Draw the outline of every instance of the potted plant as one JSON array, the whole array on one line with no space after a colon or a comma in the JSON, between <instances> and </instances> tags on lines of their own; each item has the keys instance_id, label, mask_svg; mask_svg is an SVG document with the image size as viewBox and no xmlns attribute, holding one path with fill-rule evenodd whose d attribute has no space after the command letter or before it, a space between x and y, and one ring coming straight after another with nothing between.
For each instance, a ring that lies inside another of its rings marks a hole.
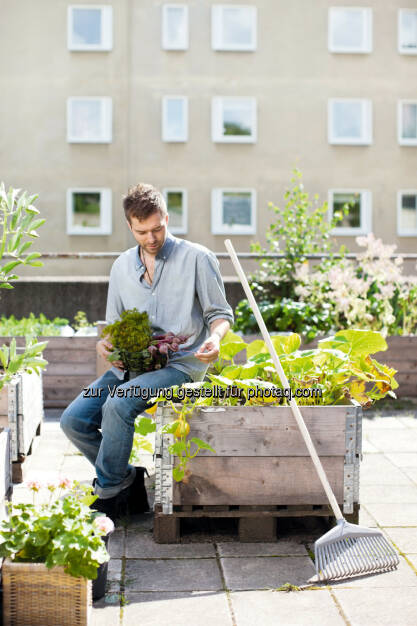
<instances>
[{"instance_id":1,"label":"potted plant","mask_svg":"<svg viewBox=\"0 0 417 626\"><path fill-rule=\"evenodd\" d=\"M69 625L88 624L92 600L104 594L108 557L105 540L115 527L110 519L89 509L97 496L93 495L91 486L84 486L75 481L71 483L68 479L61 479L58 484L50 483L46 486L49 501L39 504L34 501L42 486L38 481L27 483L33 494L33 503L9 504L9 518L0 524L0 556L5 557L2 569L3 591L3 613L6 624L19 623ZM65 488L67 493L60 496Z\"/></svg>"}]
</instances>

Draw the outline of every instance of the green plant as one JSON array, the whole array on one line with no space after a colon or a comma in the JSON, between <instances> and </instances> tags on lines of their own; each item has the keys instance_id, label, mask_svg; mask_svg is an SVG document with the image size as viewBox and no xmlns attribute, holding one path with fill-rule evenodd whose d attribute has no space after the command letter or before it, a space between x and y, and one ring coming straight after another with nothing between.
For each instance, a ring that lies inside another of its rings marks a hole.
<instances>
[{"instance_id":1,"label":"green plant","mask_svg":"<svg viewBox=\"0 0 417 626\"><path fill-rule=\"evenodd\" d=\"M60 327L68 324L68 320L64 318L56 317L52 320L48 320L42 312L37 318L32 312L28 317L19 319L12 315L8 317L2 316L0 319L0 336L24 336L28 337L51 336L55 336L60 335Z\"/></svg>"},{"instance_id":2,"label":"green plant","mask_svg":"<svg viewBox=\"0 0 417 626\"><path fill-rule=\"evenodd\" d=\"M27 484L33 493L33 503L14 504L8 502L9 518L0 524L0 557L11 557L16 562L42 562L49 568L56 566L63 566L66 573L76 577L81 576L91 579L96 579L98 566L110 558L101 537L113 530L114 526L110 519L100 514L94 514L89 507L98 496L92 495L92 487L87 487L76 482L72 483L67 479L62 479L58 484L50 483L45 487L49 492L49 503L35 505L35 495L43 488L39 482L33 481ZM70 489L63 498L59 498L63 489Z\"/></svg>"},{"instance_id":3,"label":"green plant","mask_svg":"<svg viewBox=\"0 0 417 626\"><path fill-rule=\"evenodd\" d=\"M92 325L88 320L85 312L80 310L81 311L77 311L76 316L75 314L74 319L73 326L75 330L78 330L82 328L85 328Z\"/></svg>"},{"instance_id":4,"label":"green plant","mask_svg":"<svg viewBox=\"0 0 417 626\"><path fill-rule=\"evenodd\" d=\"M18 279L14 271L17 266L21 265L42 266L42 262L35 260L40 256L39 252L23 256L38 235L36 229L46 221L39 217L39 211L33 204L37 195L28 196L27 192L20 193L20 189L10 188L7 193L5 187L1 182L0 187L0 288L14 289L10 281ZM0 347L0 389L11 380L14 374L21 370L33 371L38 372L48 363L40 356L47 342L39 343L29 339L24 354L17 354L15 338L11 340L10 347L4 346ZM13 259L4 261L5 253Z\"/></svg>"}]
</instances>

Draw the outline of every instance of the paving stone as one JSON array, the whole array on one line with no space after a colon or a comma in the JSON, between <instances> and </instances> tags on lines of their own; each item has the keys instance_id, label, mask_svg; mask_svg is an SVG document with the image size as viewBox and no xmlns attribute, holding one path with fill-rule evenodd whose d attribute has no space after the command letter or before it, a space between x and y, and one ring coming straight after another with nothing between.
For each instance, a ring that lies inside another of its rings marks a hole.
<instances>
[{"instance_id":1,"label":"paving stone","mask_svg":"<svg viewBox=\"0 0 417 626\"><path fill-rule=\"evenodd\" d=\"M153 524L154 516L152 511L150 512L134 516L130 516L129 526L129 530L136 530L148 533L153 530Z\"/></svg>"},{"instance_id":2,"label":"paving stone","mask_svg":"<svg viewBox=\"0 0 417 626\"><path fill-rule=\"evenodd\" d=\"M370 442L366 435L364 435L362 441L362 452L365 454L376 454L381 452L374 444Z\"/></svg>"},{"instance_id":3,"label":"paving stone","mask_svg":"<svg viewBox=\"0 0 417 626\"><path fill-rule=\"evenodd\" d=\"M385 485L360 485L360 501L367 504L372 503L390 503L401 504L404 502L413 503L417 503L417 485L399 485L395 486Z\"/></svg>"},{"instance_id":4,"label":"paving stone","mask_svg":"<svg viewBox=\"0 0 417 626\"><path fill-rule=\"evenodd\" d=\"M387 594L387 589L373 589L371 594L367 589L335 589L334 593L344 612L351 626L415 626L417 620L416 601L416 597L414 593L410 593L410 589L404 588L397 588L394 593Z\"/></svg>"},{"instance_id":5,"label":"paving stone","mask_svg":"<svg viewBox=\"0 0 417 626\"><path fill-rule=\"evenodd\" d=\"M417 416L412 417L410 416L399 417L399 421L408 428L417 428Z\"/></svg>"},{"instance_id":6,"label":"paving stone","mask_svg":"<svg viewBox=\"0 0 417 626\"><path fill-rule=\"evenodd\" d=\"M208 559L153 559L127 559L125 570L125 587L130 591L213 591L222 590L223 587L216 559L206 558Z\"/></svg>"},{"instance_id":7,"label":"paving stone","mask_svg":"<svg viewBox=\"0 0 417 626\"><path fill-rule=\"evenodd\" d=\"M118 626L120 622L120 604L110 604L106 601L106 597L94 603L91 617L90 626Z\"/></svg>"},{"instance_id":8,"label":"paving stone","mask_svg":"<svg viewBox=\"0 0 417 626\"><path fill-rule=\"evenodd\" d=\"M123 610L123 626L129 626L136 624L143 626L184 626L184 624L198 624L198 626L232 626L233 622L228 607L227 598L225 592L199 592L165 593L161 592L147 593L141 593L128 591L126 595L127 602Z\"/></svg>"},{"instance_id":9,"label":"paving stone","mask_svg":"<svg viewBox=\"0 0 417 626\"><path fill-rule=\"evenodd\" d=\"M369 512L377 521L382 526L415 526L417 522L417 503L409 503L403 502L401 506L397 505L382 503L378 504L374 503L367 503L367 508Z\"/></svg>"},{"instance_id":10,"label":"paving stone","mask_svg":"<svg viewBox=\"0 0 417 626\"><path fill-rule=\"evenodd\" d=\"M181 558L212 557L216 556L215 550L213 544L209 543L177 544L161 544L155 543L150 533L145 533L128 528L126 540L126 558L168 558L172 557Z\"/></svg>"},{"instance_id":11,"label":"paving stone","mask_svg":"<svg viewBox=\"0 0 417 626\"><path fill-rule=\"evenodd\" d=\"M366 506L361 503L359 513L359 523L360 525L372 528L373 527L377 527L378 525L375 519L371 516L369 512L366 508Z\"/></svg>"},{"instance_id":12,"label":"paving stone","mask_svg":"<svg viewBox=\"0 0 417 626\"><path fill-rule=\"evenodd\" d=\"M227 588L234 591L239 590L250 590L270 588L276 588L288 582L295 585L305 584L308 579L315 574L315 570L312 561L308 556L295 556L293 557L242 557L238 558L226 557L221 558L221 562L223 569Z\"/></svg>"},{"instance_id":13,"label":"paving stone","mask_svg":"<svg viewBox=\"0 0 417 626\"><path fill-rule=\"evenodd\" d=\"M406 426L399 417L376 417L371 419L369 418L363 418L362 423L363 432L365 432L382 429L402 429L406 428Z\"/></svg>"},{"instance_id":14,"label":"paving stone","mask_svg":"<svg viewBox=\"0 0 417 626\"><path fill-rule=\"evenodd\" d=\"M319 590L311 590L299 592L247 591L236 593L231 593L231 601L238 626L252 626L256 625L269 626L276 626L280 624L287 626L341 626L345 624L329 591L324 588Z\"/></svg>"},{"instance_id":15,"label":"paving stone","mask_svg":"<svg viewBox=\"0 0 417 626\"><path fill-rule=\"evenodd\" d=\"M400 467L417 468L417 455L416 453L417 447L414 447L414 451L406 452L388 452L386 455L387 459L392 462L395 466Z\"/></svg>"},{"instance_id":16,"label":"paving stone","mask_svg":"<svg viewBox=\"0 0 417 626\"><path fill-rule=\"evenodd\" d=\"M410 485L411 483L410 479L406 476L402 470L397 467L386 457L382 454L366 454L360 466L360 485L370 484L371 485Z\"/></svg>"},{"instance_id":17,"label":"paving stone","mask_svg":"<svg viewBox=\"0 0 417 626\"><path fill-rule=\"evenodd\" d=\"M112 558L115 558L124 556L125 531L123 527L119 529L115 529L109 538L109 544L108 551Z\"/></svg>"},{"instance_id":18,"label":"paving stone","mask_svg":"<svg viewBox=\"0 0 417 626\"><path fill-rule=\"evenodd\" d=\"M107 576L109 580L115 581L119 581L121 580L122 570L122 559L111 558L109 562L108 563L108 572Z\"/></svg>"},{"instance_id":19,"label":"paving stone","mask_svg":"<svg viewBox=\"0 0 417 626\"><path fill-rule=\"evenodd\" d=\"M408 592L414 594L417 598L417 577L413 570L407 562L404 557L400 556L400 562L398 568L394 570L371 575L358 576L353 578L346 579L338 582L331 582L332 588L336 589L340 587L348 589L359 588L375 589L378 588L392 589L405 588L413 588Z\"/></svg>"},{"instance_id":20,"label":"paving stone","mask_svg":"<svg viewBox=\"0 0 417 626\"><path fill-rule=\"evenodd\" d=\"M417 520L416 523L416 527L412 528L390 528L384 529L389 538L393 541L400 551L406 554L417 554Z\"/></svg>"},{"instance_id":21,"label":"paving stone","mask_svg":"<svg viewBox=\"0 0 417 626\"><path fill-rule=\"evenodd\" d=\"M407 559L410 563L411 561L412 568L413 568L416 575L417 575L417 555L409 555L408 553L407 558Z\"/></svg>"},{"instance_id":22,"label":"paving stone","mask_svg":"<svg viewBox=\"0 0 417 626\"><path fill-rule=\"evenodd\" d=\"M415 483L417 484L417 467L402 467L402 470L406 476Z\"/></svg>"},{"instance_id":23,"label":"paving stone","mask_svg":"<svg viewBox=\"0 0 417 626\"><path fill-rule=\"evenodd\" d=\"M405 429L376 429L367 431L365 436L367 440L379 450L383 450L385 454L390 453L408 453L408 452L416 454L417 448L417 433L413 430L403 428Z\"/></svg>"},{"instance_id":24,"label":"paving stone","mask_svg":"<svg viewBox=\"0 0 417 626\"><path fill-rule=\"evenodd\" d=\"M281 556L306 555L306 550L304 546L298 542L292 541L279 541L272 543L234 543L230 542L218 544L218 550L221 557L230 557L234 556L238 557L245 556Z\"/></svg>"}]
</instances>

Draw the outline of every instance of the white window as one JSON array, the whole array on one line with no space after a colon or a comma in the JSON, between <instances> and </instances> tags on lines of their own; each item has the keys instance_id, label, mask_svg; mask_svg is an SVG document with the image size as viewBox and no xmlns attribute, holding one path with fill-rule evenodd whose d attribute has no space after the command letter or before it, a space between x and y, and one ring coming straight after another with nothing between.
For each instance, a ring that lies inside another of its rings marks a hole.
<instances>
[{"instance_id":1,"label":"white window","mask_svg":"<svg viewBox=\"0 0 417 626\"><path fill-rule=\"evenodd\" d=\"M332 231L336 235L355 235L366 234L371 231L371 223L372 203L370 191L363 190L338 189L329 191L329 220L331 220L336 212L342 212L343 207L348 204L349 211Z\"/></svg>"},{"instance_id":2,"label":"white window","mask_svg":"<svg viewBox=\"0 0 417 626\"><path fill-rule=\"evenodd\" d=\"M397 209L397 227L399 236L417 236L417 189L411 190L403 190L398 192Z\"/></svg>"},{"instance_id":3,"label":"white window","mask_svg":"<svg viewBox=\"0 0 417 626\"><path fill-rule=\"evenodd\" d=\"M162 48L166 50L187 50L189 45L188 24L188 6L181 4L163 4L162 27Z\"/></svg>"},{"instance_id":4,"label":"white window","mask_svg":"<svg viewBox=\"0 0 417 626\"><path fill-rule=\"evenodd\" d=\"M223 5L214 5L212 8L212 46L213 50L233 51L252 51L256 49L257 43L257 10L255 6Z\"/></svg>"},{"instance_id":5,"label":"white window","mask_svg":"<svg viewBox=\"0 0 417 626\"><path fill-rule=\"evenodd\" d=\"M372 104L370 100L352 99L330 99L328 107L328 140L330 144L353 145L367 145L372 143Z\"/></svg>"},{"instance_id":6,"label":"white window","mask_svg":"<svg viewBox=\"0 0 417 626\"><path fill-rule=\"evenodd\" d=\"M398 140L401 145L417 146L417 100L413 101L409 100L405 100L398 103Z\"/></svg>"},{"instance_id":7,"label":"white window","mask_svg":"<svg viewBox=\"0 0 417 626\"><path fill-rule=\"evenodd\" d=\"M110 143L112 140L112 102L111 98L103 97L70 97L67 102L67 141L71 143Z\"/></svg>"},{"instance_id":8,"label":"white window","mask_svg":"<svg viewBox=\"0 0 417 626\"><path fill-rule=\"evenodd\" d=\"M256 233L256 192L252 189L223 189L217 188L212 190L212 234L230 234L243 235Z\"/></svg>"},{"instance_id":9,"label":"white window","mask_svg":"<svg viewBox=\"0 0 417 626\"><path fill-rule=\"evenodd\" d=\"M90 5L70 5L68 9L67 36L68 36L68 49L75 51L106 51L112 49L112 6Z\"/></svg>"},{"instance_id":10,"label":"white window","mask_svg":"<svg viewBox=\"0 0 417 626\"><path fill-rule=\"evenodd\" d=\"M166 142L186 142L188 139L188 98L181 96L167 96L163 98L162 115L162 140Z\"/></svg>"},{"instance_id":11,"label":"white window","mask_svg":"<svg viewBox=\"0 0 417 626\"><path fill-rule=\"evenodd\" d=\"M182 188L165 188L163 192L167 206L169 217L169 223L168 227L170 232L174 234L187 234L187 216L188 206L187 191Z\"/></svg>"},{"instance_id":12,"label":"white window","mask_svg":"<svg viewBox=\"0 0 417 626\"><path fill-rule=\"evenodd\" d=\"M398 44L399 52L403 54L417 54L417 9L404 9L399 10L398 19Z\"/></svg>"},{"instance_id":13,"label":"white window","mask_svg":"<svg viewBox=\"0 0 417 626\"><path fill-rule=\"evenodd\" d=\"M212 101L212 141L217 142L246 143L255 143L257 138L257 125L256 102L256 98L224 97L215 97Z\"/></svg>"},{"instance_id":14,"label":"white window","mask_svg":"<svg viewBox=\"0 0 417 626\"><path fill-rule=\"evenodd\" d=\"M73 188L67 190L67 234L74 235L110 235L112 231L111 216L111 206L112 200L111 189L95 188Z\"/></svg>"},{"instance_id":15,"label":"white window","mask_svg":"<svg viewBox=\"0 0 417 626\"><path fill-rule=\"evenodd\" d=\"M328 47L329 51L337 53L368 53L372 51L372 10L369 8L351 7L333 7L329 9L328 22Z\"/></svg>"}]
</instances>

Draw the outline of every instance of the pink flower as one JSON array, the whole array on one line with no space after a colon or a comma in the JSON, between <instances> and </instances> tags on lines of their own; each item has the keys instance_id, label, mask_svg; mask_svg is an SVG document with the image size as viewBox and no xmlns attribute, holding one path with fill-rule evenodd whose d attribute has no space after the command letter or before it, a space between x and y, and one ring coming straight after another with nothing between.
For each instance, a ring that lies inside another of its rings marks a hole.
<instances>
[{"instance_id":1,"label":"pink flower","mask_svg":"<svg viewBox=\"0 0 417 626\"><path fill-rule=\"evenodd\" d=\"M47 485L46 484L48 490L52 492L55 491L55 490L58 486L56 482L48 482Z\"/></svg>"},{"instance_id":2,"label":"pink flower","mask_svg":"<svg viewBox=\"0 0 417 626\"><path fill-rule=\"evenodd\" d=\"M107 534L113 531L114 529L114 524L111 519L105 516L99 516L94 518L94 523L97 528L105 534Z\"/></svg>"},{"instance_id":3,"label":"pink flower","mask_svg":"<svg viewBox=\"0 0 417 626\"><path fill-rule=\"evenodd\" d=\"M72 487L72 481L68 478L61 478L58 483L58 486L62 489L71 489Z\"/></svg>"},{"instance_id":4,"label":"pink flower","mask_svg":"<svg viewBox=\"0 0 417 626\"><path fill-rule=\"evenodd\" d=\"M36 480L32 480L34 481L28 481L27 485L29 489L35 492L39 492L42 486L40 482Z\"/></svg>"}]
</instances>

